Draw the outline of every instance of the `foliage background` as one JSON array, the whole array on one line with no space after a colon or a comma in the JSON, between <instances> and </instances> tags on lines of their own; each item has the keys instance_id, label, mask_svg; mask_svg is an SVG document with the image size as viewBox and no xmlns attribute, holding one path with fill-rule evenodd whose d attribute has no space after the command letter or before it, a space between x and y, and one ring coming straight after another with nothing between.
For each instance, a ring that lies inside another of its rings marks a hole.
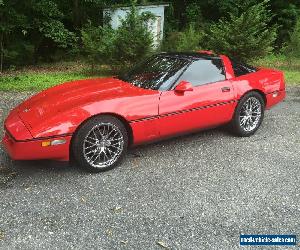
<instances>
[{"instance_id":1,"label":"foliage background","mask_svg":"<svg viewBox=\"0 0 300 250\"><path fill-rule=\"evenodd\" d=\"M146 28L145 21L152 17L138 15L134 6L139 4L158 3L162 1L128 0L0 0L0 71L9 72L26 66L69 61L86 61L93 72L98 66L110 65L113 71L129 66L150 53L156 52L152 46L152 38ZM288 67L300 58L300 0L294 0L196 0L169 0L170 6L166 8L165 32L163 41L159 49L165 51L185 51L199 49L208 49L233 56L239 59L255 63L260 62L265 58L275 57ZM131 12L117 31L112 30L102 16L102 10L107 7L116 7L120 5L132 6Z\"/></svg>"}]
</instances>

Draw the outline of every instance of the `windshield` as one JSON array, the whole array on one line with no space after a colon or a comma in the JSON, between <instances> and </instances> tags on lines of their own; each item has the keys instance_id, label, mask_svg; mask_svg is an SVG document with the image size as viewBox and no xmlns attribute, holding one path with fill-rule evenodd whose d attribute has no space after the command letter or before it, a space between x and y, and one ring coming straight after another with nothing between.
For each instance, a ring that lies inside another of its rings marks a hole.
<instances>
[{"instance_id":1,"label":"windshield","mask_svg":"<svg viewBox=\"0 0 300 250\"><path fill-rule=\"evenodd\" d=\"M128 73L118 77L118 78L122 80L130 83L138 87L146 89L159 90L167 90L178 78L184 70L187 65L188 65L189 61L184 59L173 57L166 56L162 55L158 55L152 57L140 64L135 67Z\"/></svg>"}]
</instances>

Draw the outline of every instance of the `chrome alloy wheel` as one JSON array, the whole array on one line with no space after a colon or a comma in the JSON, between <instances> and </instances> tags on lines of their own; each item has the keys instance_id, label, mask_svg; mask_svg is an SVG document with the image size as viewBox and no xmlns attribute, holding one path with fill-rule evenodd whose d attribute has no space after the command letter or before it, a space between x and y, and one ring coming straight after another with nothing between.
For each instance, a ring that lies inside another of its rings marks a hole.
<instances>
[{"instance_id":1,"label":"chrome alloy wheel","mask_svg":"<svg viewBox=\"0 0 300 250\"><path fill-rule=\"evenodd\" d=\"M90 165L96 168L103 168L108 167L115 163L118 159L122 153L124 146L124 139L122 133L118 127L111 123L100 123L93 127L88 133L84 140L83 147L83 153L86 160Z\"/></svg>"},{"instance_id":2,"label":"chrome alloy wheel","mask_svg":"<svg viewBox=\"0 0 300 250\"><path fill-rule=\"evenodd\" d=\"M259 124L262 114L262 105L260 101L256 98L254 97L250 97L249 99L245 101L241 108L239 116L239 120L241 128L245 130L246 132L250 132L256 129Z\"/></svg>"}]
</instances>

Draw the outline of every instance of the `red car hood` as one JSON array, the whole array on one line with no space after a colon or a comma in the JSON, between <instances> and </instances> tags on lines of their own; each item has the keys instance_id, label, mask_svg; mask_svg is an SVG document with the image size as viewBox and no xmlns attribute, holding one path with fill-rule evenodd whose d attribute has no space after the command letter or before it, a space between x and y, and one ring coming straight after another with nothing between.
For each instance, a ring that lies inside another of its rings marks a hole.
<instances>
[{"instance_id":1,"label":"red car hood","mask_svg":"<svg viewBox=\"0 0 300 250\"><path fill-rule=\"evenodd\" d=\"M17 111L19 116L29 129L32 128L39 123L48 119L55 115L57 115L62 112L69 109L97 101L118 98L126 96L138 95L141 89L135 87L130 84L114 78L102 78L98 79L90 79L64 83L46 90L30 98L17 107Z\"/></svg>"}]
</instances>

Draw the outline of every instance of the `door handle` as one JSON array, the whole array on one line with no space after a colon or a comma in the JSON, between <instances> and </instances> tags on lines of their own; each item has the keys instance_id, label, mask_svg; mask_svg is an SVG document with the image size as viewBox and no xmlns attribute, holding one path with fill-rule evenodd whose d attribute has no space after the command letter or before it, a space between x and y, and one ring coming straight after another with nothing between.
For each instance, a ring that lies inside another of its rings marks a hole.
<instances>
[{"instance_id":1,"label":"door handle","mask_svg":"<svg viewBox=\"0 0 300 250\"><path fill-rule=\"evenodd\" d=\"M230 92L231 90L231 88L229 87L224 87L220 90L222 90L222 92Z\"/></svg>"}]
</instances>

